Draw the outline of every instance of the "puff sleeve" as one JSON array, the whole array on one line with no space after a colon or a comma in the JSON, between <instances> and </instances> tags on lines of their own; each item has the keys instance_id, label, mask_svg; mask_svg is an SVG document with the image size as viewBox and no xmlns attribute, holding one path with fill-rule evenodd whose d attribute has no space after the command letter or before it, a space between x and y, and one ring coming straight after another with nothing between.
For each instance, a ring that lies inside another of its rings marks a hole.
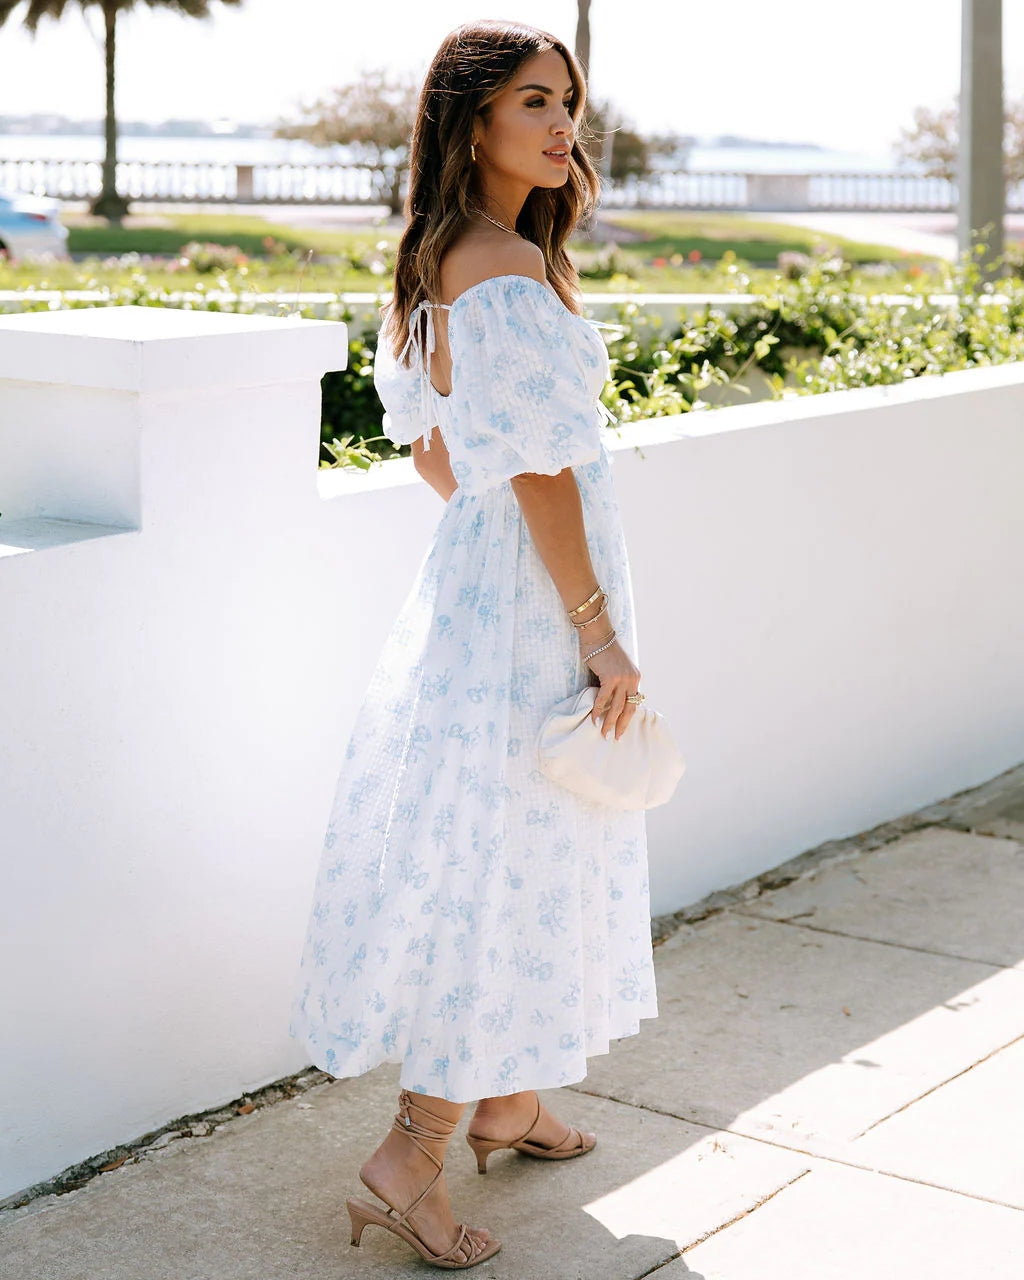
<instances>
[{"instance_id":1,"label":"puff sleeve","mask_svg":"<svg viewBox=\"0 0 1024 1280\"><path fill-rule=\"evenodd\" d=\"M456 482L467 492L480 493L526 471L553 475L565 468L597 460L603 448L599 430L606 416L598 398L608 375L608 356L602 337L581 317L571 313L550 289L528 276L492 276L458 297L449 312L448 334L452 360L452 391L445 437Z\"/></svg>"},{"instance_id":2,"label":"puff sleeve","mask_svg":"<svg viewBox=\"0 0 1024 1280\"><path fill-rule=\"evenodd\" d=\"M378 340L373 367L374 388L385 410L382 421L382 433L397 445L410 445L422 436L425 448L429 449L430 434L436 421L431 411L429 378L430 374L430 355L435 347L434 322L431 310L426 303L420 303L409 317L409 336L398 359L394 355L390 342L381 335ZM421 352L420 333L421 315L425 329L426 352ZM402 363L407 352L411 352L409 367Z\"/></svg>"}]
</instances>

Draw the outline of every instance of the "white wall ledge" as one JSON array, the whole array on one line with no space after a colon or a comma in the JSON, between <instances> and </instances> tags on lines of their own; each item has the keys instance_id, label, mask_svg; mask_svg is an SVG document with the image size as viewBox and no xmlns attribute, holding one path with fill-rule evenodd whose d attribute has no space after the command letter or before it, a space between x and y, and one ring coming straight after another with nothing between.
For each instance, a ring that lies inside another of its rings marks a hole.
<instances>
[{"instance_id":1,"label":"white wall ledge","mask_svg":"<svg viewBox=\"0 0 1024 1280\"><path fill-rule=\"evenodd\" d=\"M136 532L132 527L105 525L101 523L42 518L0 519L0 559L24 553L51 549L85 541Z\"/></svg>"},{"instance_id":2,"label":"white wall ledge","mask_svg":"<svg viewBox=\"0 0 1024 1280\"><path fill-rule=\"evenodd\" d=\"M283 369L298 382L346 366L348 333L343 323L264 315L251 315L164 307L106 306L0 316L0 378L56 386L77 386L143 394L220 387L256 386L280 382Z\"/></svg>"},{"instance_id":3,"label":"white wall ledge","mask_svg":"<svg viewBox=\"0 0 1024 1280\"><path fill-rule=\"evenodd\" d=\"M160 516L162 504L172 503L179 517L205 501L220 502L231 481L274 487L258 437L264 429L267 443L288 450L281 436L300 431L308 449L307 490L312 490L319 449L319 421L308 418L310 400L320 401L320 380L326 372L346 367L348 328L342 322L130 306L78 309L0 316L0 521L44 519L133 528ZM253 440L246 439L246 422L253 422Z\"/></svg>"},{"instance_id":4,"label":"white wall ledge","mask_svg":"<svg viewBox=\"0 0 1024 1280\"><path fill-rule=\"evenodd\" d=\"M1020 361L916 377L903 382L809 395L788 395L779 400L768 400L714 409L710 408L623 425L623 436L634 430L638 433L623 442L626 446L661 439L699 438L796 422L846 416L872 410L965 396L974 397L987 391L1020 386L1024 380L1024 366Z\"/></svg>"}]
</instances>

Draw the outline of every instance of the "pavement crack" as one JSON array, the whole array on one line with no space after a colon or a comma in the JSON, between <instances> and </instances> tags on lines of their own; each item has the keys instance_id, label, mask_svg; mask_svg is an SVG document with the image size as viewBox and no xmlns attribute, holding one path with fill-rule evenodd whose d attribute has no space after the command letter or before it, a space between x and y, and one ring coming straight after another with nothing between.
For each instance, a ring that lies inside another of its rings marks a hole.
<instances>
[{"instance_id":1,"label":"pavement crack","mask_svg":"<svg viewBox=\"0 0 1024 1280\"><path fill-rule=\"evenodd\" d=\"M628 1101L610 1094L585 1089L577 1085L564 1086L573 1091L668 1118L711 1133L722 1133L738 1139L757 1143L814 1161L830 1164L913 1183L967 1198L986 1202L1020 1211L1020 1205L888 1169L884 1169L854 1158L845 1158L833 1151L813 1150L793 1142L781 1142L761 1134L746 1132L730 1128L728 1124L716 1124L647 1104ZM851 1145L879 1124L909 1107L952 1080L958 1078L1003 1050L1024 1040L1024 1036L1019 1036L997 1048L962 1071L930 1089L871 1125L845 1142ZM813 1170L805 1170L787 1185ZM683 1252L695 1246L691 1244L684 1247Z\"/></svg>"},{"instance_id":2,"label":"pavement crack","mask_svg":"<svg viewBox=\"0 0 1024 1280\"><path fill-rule=\"evenodd\" d=\"M843 930L805 922L800 917L808 913L800 913L785 917L775 917L738 906L731 910L736 914L765 921L852 940L862 941L892 948L982 965L998 971L1012 970L1014 966L976 957L960 955L932 948L861 935Z\"/></svg>"},{"instance_id":3,"label":"pavement crack","mask_svg":"<svg viewBox=\"0 0 1024 1280\"><path fill-rule=\"evenodd\" d=\"M677 1249L668 1257L662 1261L655 1264L643 1272L634 1277L633 1280L647 1280L647 1278L655 1274L671 1263L679 1259L682 1255L682 1250Z\"/></svg>"},{"instance_id":4,"label":"pavement crack","mask_svg":"<svg viewBox=\"0 0 1024 1280\"><path fill-rule=\"evenodd\" d=\"M741 1211L725 1222L705 1233L698 1239L683 1247L680 1253L684 1254L751 1214L771 1200L781 1192L787 1189L803 1178L809 1175L812 1171L808 1169L802 1171L789 1180L767 1193L747 1208Z\"/></svg>"},{"instance_id":5,"label":"pavement crack","mask_svg":"<svg viewBox=\"0 0 1024 1280\"><path fill-rule=\"evenodd\" d=\"M938 1082L920 1094L873 1122L851 1140L855 1142L880 1125L909 1108L953 1081L966 1075L984 1062L988 1061L1004 1050L1024 1041L1024 1034L997 1047L987 1054L950 1076Z\"/></svg>"}]
</instances>

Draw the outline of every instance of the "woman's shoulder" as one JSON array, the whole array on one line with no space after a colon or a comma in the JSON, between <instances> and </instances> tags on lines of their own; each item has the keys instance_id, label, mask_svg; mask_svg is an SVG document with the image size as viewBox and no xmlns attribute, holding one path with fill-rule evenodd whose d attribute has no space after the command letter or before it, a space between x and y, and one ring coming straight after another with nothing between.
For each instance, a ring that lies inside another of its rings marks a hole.
<instances>
[{"instance_id":1,"label":"woman's shoulder","mask_svg":"<svg viewBox=\"0 0 1024 1280\"><path fill-rule=\"evenodd\" d=\"M449 305L453 304L461 295L484 284L489 280L500 280L507 277L526 277L547 288L545 259L542 250L530 241L498 232L495 237L476 235L464 237L447 252L441 266L442 291Z\"/></svg>"}]
</instances>

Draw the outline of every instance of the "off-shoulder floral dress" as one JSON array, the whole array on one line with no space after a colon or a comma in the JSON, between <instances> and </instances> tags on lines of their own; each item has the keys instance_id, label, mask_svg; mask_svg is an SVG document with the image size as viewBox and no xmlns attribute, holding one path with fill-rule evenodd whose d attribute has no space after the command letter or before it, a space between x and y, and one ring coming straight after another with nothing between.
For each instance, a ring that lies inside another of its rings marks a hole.
<instances>
[{"instance_id":1,"label":"off-shoulder floral dress","mask_svg":"<svg viewBox=\"0 0 1024 1280\"><path fill-rule=\"evenodd\" d=\"M534 739L549 709L591 680L565 609L533 542L509 480L524 471L553 474L572 466L581 493L587 538L598 579L610 595L608 618L638 664L630 574L597 400L608 376L608 350L595 324L569 311L553 291L530 277L503 274L464 291L449 308L422 302L410 319L411 369L396 362L385 341L379 344L373 379L385 408L384 431L396 443L409 443L439 426L458 482L373 674L341 768L316 882L289 1031L306 1045L315 1064L334 1076L355 1076L385 1061L400 1063L402 1087L459 1102L576 1082L586 1077L588 1055L606 1053L611 1040L638 1032L640 1019L656 1016L644 815L591 804L549 781L537 768ZM429 382L435 328L446 313L452 365L450 397L441 396Z\"/></svg>"}]
</instances>

